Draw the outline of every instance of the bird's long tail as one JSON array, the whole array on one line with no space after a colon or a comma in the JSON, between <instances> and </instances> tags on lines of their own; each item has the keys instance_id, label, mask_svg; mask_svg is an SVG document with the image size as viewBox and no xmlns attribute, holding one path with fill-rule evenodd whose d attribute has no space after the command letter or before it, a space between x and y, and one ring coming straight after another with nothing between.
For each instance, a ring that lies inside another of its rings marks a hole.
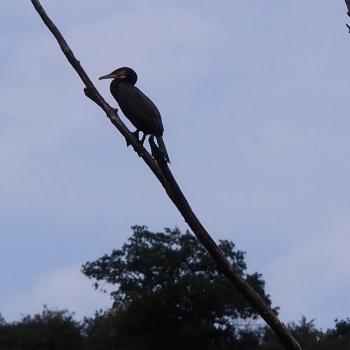
<instances>
[{"instance_id":1,"label":"bird's long tail","mask_svg":"<svg viewBox=\"0 0 350 350\"><path fill-rule=\"evenodd\" d=\"M164 158L166 161L166 162L170 163L170 160L165 146L164 142L162 138L162 136L157 136L156 139L157 137L157 142L160 149L163 154Z\"/></svg>"}]
</instances>

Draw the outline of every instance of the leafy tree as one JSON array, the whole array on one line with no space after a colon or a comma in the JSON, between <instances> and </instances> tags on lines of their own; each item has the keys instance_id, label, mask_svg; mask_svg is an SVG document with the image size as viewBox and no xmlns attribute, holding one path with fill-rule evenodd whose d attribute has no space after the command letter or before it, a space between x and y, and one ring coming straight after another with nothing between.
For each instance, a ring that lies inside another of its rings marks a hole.
<instances>
[{"instance_id":1,"label":"leafy tree","mask_svg":"<svg viewBox=\"0 0 350 350\"><path fill-rule=\"evenodd\" d=\"M328 335L333 337L338 338L342 340L350 346L350 319L348 318L345 320L335 320L335 329L330 331Z\"/></svg>"},{"instance_id":2,"label":"leafy tree","mask_svg":"<svg viewBox=\"0 0 350 350\"><path fill-rule=\"evenodd\" d=\"M288 326L289 329L294 336L299 342L303 350L346 350L350 349L349 335L350 325L349 320L345 321L336 321L335 328L323 332L315 327L314 320L308 321L304 316L298 323L291 322ZM283 350L284 348L279 342L274 333L267 327L265 327L262 342L261 341L262 346L255 349L268 350Z\"/></svg>"},{"instance_id":3,"label":"leafy tree","mask_svg":"<svg viewBox=\"0 0 350 350\"><path fill-rule=\"evenodd\" d=\"M79 324L73 318L73 314L68 313L66 310L60 311L53 311L44 307L43 313L32 316L24 316L21 321L10 324L4 323L0 325L0 349L33 350L78 350L82 348L82 337Z\"/></svg>"},{"instance_id":4,"label":"leafy tree","mask_svg":"<svg viewBox=\"0 0 350 350\"><path fill-rule=\"evenodd\" d=\"M98 316L95 322L87 327L86 331L91 338L106 331L107 326L113 328L107 336L111 346L122 349L175 349L180 348L225 349L228 344L236 343L240 325L243 320L257 319L258 315L218 270L215 263L195 237L188 232L182 233L177 229L156 233L149 231L143 226L133 226L133 236L118 250L113 250L110 255L106 255L95 261L86 263L81 269L85 275L96 280L95 287L99 288L104 282L116 287L111 293L114 303L110 313ZM234 251L234 243L223 239L219 245L232 264L249 282L268 304L272 304L264 289L264 281L259 273L247 274L243 251Z\"/></svg>"},{"instance_id":5,"label":"leafy tree","mask_svg":"<svg viewBox=\"0 0 350 350\"><path fill-rule=\"evenodd\" d=\"M335 320L335 328L327 330L323 337L322 345L319 350L326 350L330 349L335 350L346 350L350 349L350 319L348 318L345 320Z\"/></svg>"},{"instance_id":6,"label":"leafy tree","mask_svg":"<svg viewBox=\"0 0 350 350\"><path fill-rule=\"evenodd\" d=\"M86 347L83 349L89 350L96 349L100 350L121 349L118 345L120 342L118 329L118 316L114 310L108 310L106 311L100 311L96 312L94 318L85 318L83 322L82 329L84 335Z\"/></svg>"}]
</instances>

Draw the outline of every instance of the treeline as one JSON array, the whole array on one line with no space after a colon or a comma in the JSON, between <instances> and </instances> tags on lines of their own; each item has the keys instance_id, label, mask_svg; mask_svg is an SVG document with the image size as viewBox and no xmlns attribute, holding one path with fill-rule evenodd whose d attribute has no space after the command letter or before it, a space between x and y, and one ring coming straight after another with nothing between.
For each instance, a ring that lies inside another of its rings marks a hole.
<instances>
[{"instance_id":1,"label":"treeline","mask_svg":"<svg viewBox=\"0 0 350 350\"><path fill-rule=\"evenodd\" d=\"M179 349L224 350L228 349L245 350L279 350L283 348L269 328L259 325L257 313L239 294L226 279L218 272L214 262L193 236L189 232L182 233L177 229L156 233L149 231L143 226L134 226L132 235L122 248L84 265L81 270L88 278L93 279L95 288L109 284L112 288L113 307L109 310L97 312L94 316L78 322L70 311L50 310L45 307L41 314L23 317L19 322L8 323L0 317L0 349L31 350L61 349L108 350L156 350L160 349L175 350ZM313 321L307 321L304 317L300 322L289 325L290 330L305 350L350 350L350 320L336 320L333 328L324 331L316 328ZM270 306L270 297L265 292L265 283L260 273L246 274L245 253L235 250L232 242L225 240L220 242L220 246L230 261ZM279 308L273 308L277 314Z\"/></svg>"},{"instance_id":2,"label":"treeline","mask_svg":"<svg viewBox=\"0 0 350 350\"><path fill-rule=\"evenodd\" d=\"M117 313L112 310L98 313L93 318L86 318L80 322L76 321L73 315L67 311L50 310L44 307L43 313L24 317L19 322L7 323L2 319L0 326L0 349L32 350L50 350L54 349L71 350L139 350L144 349L163 350L166 340L160 332L154 329L152 333L146 336L142 330L136 329L125 339L120 328L120 321ZM168 339L167 349L175 349L180 347L184 349L253 350L284 350L268 327L246 326L239 325L232 335L209 341L204 329L200 329L197 333L188 333L185 340L179 333ZM350 350L350 320L336 321L334 328L323 331L316 328L313 322L304 318L297 324L290 324L289 328L305 350ZM170 343L174 337L178 337L176 344ZM206 342L199 340L202 335Z\"/></svg>"}]
</instances>

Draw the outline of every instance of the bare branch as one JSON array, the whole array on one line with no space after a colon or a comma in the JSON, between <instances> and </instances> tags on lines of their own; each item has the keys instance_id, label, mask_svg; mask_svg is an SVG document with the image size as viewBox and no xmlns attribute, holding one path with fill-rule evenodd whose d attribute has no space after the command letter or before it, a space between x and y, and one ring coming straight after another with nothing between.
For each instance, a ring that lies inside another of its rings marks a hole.
<instances>
[{"instance_id":1,"label":"bare branch","mask_svg":"<svg viewBox=\"0 0 350 350\"><path fill-rule=\"evenodd\" d=\"M347 8L347 14L350 18L350 0L345 0L345 1ZM346 26L350 34L350 27L347 23Z\"/></svg>"},{"instance_id":2,"label":"bare branch","mask_svg":"<svg viewBox=\"0 0 350 350\"><path fill-rule=\"evenodd\" d=\"M151 137L150 141L153 157L149 153L136 139L121 120L116 111L104 99L100 94L82 67L58 29L48 16L38 0L31 0L34 7L46 25L58 42L65 56L76 71L85 85L84 94L102 108L112 123L121 133L125 137L127 144L131 144L136 152L145 162L160 182L166 192L194 233L216 262L219 268L241 293L257 310L261 316L271 328L275 331L281 342L287 349L294 350L301 350L300 346L274 312L264 301L261 297L242 277L229 262L222 251L215 242L203 226L192 210L170 170L161 153Z\"/></svg>"},{"instance_id":3,"label":"bare branch","mask_svg":"<svg viewBox=\"0 0 350 350\"><path fill-rule=\"evenodd\" d=\"M347 13L347 14L350 18L350 0L345 0L346 5L348 10Z\"/></svg>"}]
</instances>

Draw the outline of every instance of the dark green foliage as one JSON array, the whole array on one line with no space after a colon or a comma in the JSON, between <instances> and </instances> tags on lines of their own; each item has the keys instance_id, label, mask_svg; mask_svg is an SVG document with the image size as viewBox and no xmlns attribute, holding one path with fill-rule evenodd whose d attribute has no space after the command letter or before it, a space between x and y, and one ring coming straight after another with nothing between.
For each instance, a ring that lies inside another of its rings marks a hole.
<instances>
[{"instance_id":1,"label":"dark green foliage","mask_svg":"<svg viewBox=\"0 0 350 350\"><path fill-rule=\"evenodd\" d=\"M29 350L57 350L55 349L77 350L82 349L82 338L79 324L73 319L73 315L65 311L54 311L44 308L43 313L32 316L26 316L19 322L8 324L2 322L0 325L0 349Z\"/></svg>"},{"instance_id":2,"label":"dark green foliage","mask_svg":"<svg viewBox=\"0 0 350 350\"><path fill-rule=\"evenodd\" d=\"M298 341L302 347L303 350L316 350L318 345L322 338L322 332L316 329L314 324L314 320L309 321L303 316L301 320L298 324L294 323L289 324L288 327L293 335ZM280 345L279 341L275 335L270 329L266 327L264 332L263 347L264 350L283 350L284 348Z\"/></svg>"},{"instance_id":3,"label":"dark green foliage","mask_svg":"<svg viewBox=\"0 0 350 350\"><path fill-rule=\"evenodd\" d=\"M299 342L303 350L350 350L350 321L348 318L347 320L335 321L335 328L323 332L315 327L314 320L309 321L308 322L304 316L298 324L294 323L289 324L288 327L291 331L293 335ZM261 348L257 348L255 349L268 350L284 350L284 348L280 345L278 340L271 330L266 327L264 331L263 339Z\"/></svg>"},{"instance_id":4,"label":"dark green foliage","mask_svg":"<svg viewBox=\"0 0 350 350\"><path fill-rule=\"evenodd\" d=\"M112 312L104 318L98 318L98 322L107 323L113 327L115 346L120 345L125 349L156 349L161 348L174 349L179 347L209 349L219 349L234 342L238 331L236 320L255 319L258 315L225 277L218 272L215 263L195 237L188 232L183 234L177 229L166 229L164 233L154 233L141 226L134 226L132 238L119 250L114 250L110 255L106 255L96 261L86 263L83 267L83 273L97 281L95 285L97 289L102 281L115 285L116 289L111 293L114 303ZM234 243L222 240L219 245L236 269L249 280L251 284L270 305L269 297L264 293L264 282L259 274L245 274L246 266L243 252L234 250Z\"/></svg>"},{"instance_id":5,"label":"dark green foliage","mask_svg":"<svg viewBox=\"0 0 350 350\"><path fill-rule=\"evenodd\" d=\"M325 350L329 349L336 350L346 350L350 349L350 320L349 318L345 320L335 320L335 328L327 330L323 337L322 342L322 347L320 347L321 350Z\"/></svg>"},{"instance_id":6,"label":"dark green foliage","mask_svg":"<svg viewBox=\"0 0 350 350\"><path fill-rule=\"evenodd\" d=\"M120 327L118 312L111 310L104 312L97 312L93 318L87 318L81 323L76 322L67 311L53 311L45 308L42 314L24 317L21 321L9 324L2 319L0 326L0 350L32 350L61 349L108 350L141 349L143 338L126 346L122 345L123 341L121 334L115 331ZM349 336L350 320L336 321L335 327L324 332L316 329L313 322L302 318L301 322L289 324L289 329L299 340L303 350L350 350ZM252 326L248 324L236 331L229 341L224 337L218 342L218 349L225 350L231 349L240 350L285 350L269 328ZM182 349L188 349L190 345L183 344ZM158 334L158 339L162 340L162 334ZM153 348L144 347L144 349L157 349L157 346ZM135 329L135 337L137 337L138 329ZM169 349L175 348L171 343ZM207 348L206 343L202 347Z\"/></svg>"}]
</instances>

